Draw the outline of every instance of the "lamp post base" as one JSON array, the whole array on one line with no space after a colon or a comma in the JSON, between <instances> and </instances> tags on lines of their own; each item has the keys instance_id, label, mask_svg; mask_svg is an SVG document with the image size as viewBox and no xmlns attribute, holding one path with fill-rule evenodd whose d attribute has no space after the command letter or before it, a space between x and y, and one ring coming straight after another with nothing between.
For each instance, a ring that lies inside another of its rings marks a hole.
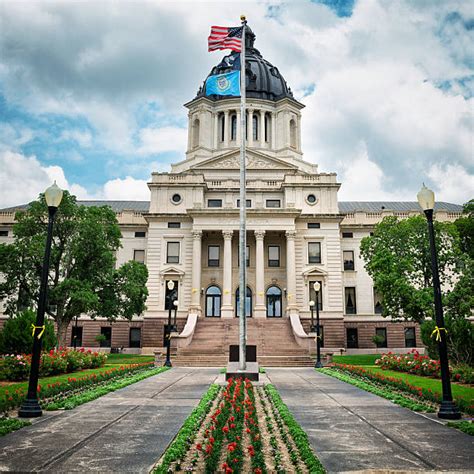
<instances>
[{"instance_id":1,"label":"lamp post base","mask_svg":"<svg viewBox=\"0 0 474 474\"><path fill-rule=\"evenodd\" d=\"M456 405L453 401L442 401L437 416L442 419L456 420L461 418L461 413Z\"/></svg>"},{"instance_id":2,"label":"lamp post base","mask_svg":"<svg viewBox=\"0 0 474 474\"><path fill-rule=\"evenodd\" d=\"M37 399L26 399L19 410L18 415L21 418L34 418L42 416L42 410L39 404Z\"/></svg>"},{"instance_id":3,"label":"lamp post base","mask_svg":"<svg viewBox=\"0 0 474 474\"><path fill-rule=\"evenodd\" d=\"M323 368L323 365L321 361L316 361L315 368Z\"/></svg>"},{"instance_id":4,"label":"lamp post base","mask_svg":"<svg viewBox=\"0 0 474 474\"><path fill-rule=\"evenodd\" d=\"M164 364L165 367L172 367L172 365L170 360L166 360Z\"/></svg>"}]
</instances>

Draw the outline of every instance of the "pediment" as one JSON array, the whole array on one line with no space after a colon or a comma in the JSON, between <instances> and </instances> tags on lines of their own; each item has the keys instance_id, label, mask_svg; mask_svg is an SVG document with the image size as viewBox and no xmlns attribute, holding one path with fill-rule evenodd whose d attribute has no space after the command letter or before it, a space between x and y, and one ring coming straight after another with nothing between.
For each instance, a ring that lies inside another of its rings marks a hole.
<instances>
[{"instance_id":1,"label":"pediment","mask_svg":"<svg viewBox=\"0 0 474 474\"><path fill-rule=\"evenodd\" d=\"M177 279L181 281L185 274L184 271L172 266L170 266L160 271L160 276L163 280L172 278Z\"/></svg>"},{"instance_id":2,"label":"pediment","mask_svg":"<svg viewBox=\"0 0 474 474\"><path fill-rule=\"evenodd\" d=\"M282 170L297 170L296 166L284 160L253 151L247 151L246 158L246 168L249 170L267 169ZM192 169L199 170L216 169L223 170L227 169L236 170L240 169L240 153L233 151L233 152L213 158L207 160L192 167Z\"/></svg>"},{"instance_id":3,"label":"pediment","mask_svg":"<svg viewBox=\"0 0 474 474\"><path fill-rule=\"evenodd\" d=\"M325 278L328 274L326 271L318 267L314 266L304 271L303 274L304 279L307 280L311 278L312 277L316 277Z\"/></svg>"}]
</instances>

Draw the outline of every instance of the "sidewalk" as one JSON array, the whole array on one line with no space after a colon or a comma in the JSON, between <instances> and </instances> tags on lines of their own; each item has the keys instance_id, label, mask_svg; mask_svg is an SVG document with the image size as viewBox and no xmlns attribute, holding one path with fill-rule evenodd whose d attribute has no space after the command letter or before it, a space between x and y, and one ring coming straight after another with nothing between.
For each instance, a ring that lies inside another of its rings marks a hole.
<instances>
[{"instance_id":1,"label":"sidewalk","mask_svg":"<svg viewBox=\"0 0 474 474\"><path fill-rule=\"evenodd\" d=\"M112 472L147 472L160 457L185 420L217 375L218 369L173 368L169 371L149 378L69 411L48 413L28 427L0 438L0 471L28 472L41 470L53 472L91 471Z\"/></svg>"},{"instance_id":2,"label":"sidewalk","mask_svg":"<svg viewBox=\"0 0 474 474\"><path fill-rule=\"evenodd\" d=\"M449 470L463 470L474 472L474 442L473 438L457 430L444 426L437 421L402 408L388 401L331 377L321 374L310 368L290 369L268 368L267 372L270 382L275 385L284 401L308 435L313 448L328 472L337 472L371 470L422 470L426 471Z\"/></svg>"}]
</instances>

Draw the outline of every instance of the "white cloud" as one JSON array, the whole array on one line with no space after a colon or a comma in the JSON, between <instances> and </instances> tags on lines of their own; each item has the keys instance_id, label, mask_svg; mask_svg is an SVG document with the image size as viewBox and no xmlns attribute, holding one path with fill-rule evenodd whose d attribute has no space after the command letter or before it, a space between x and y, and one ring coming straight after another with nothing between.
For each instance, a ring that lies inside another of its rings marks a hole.
<instances>
[{"instance_id":1,"label":"white cloud","mask_svg":"<svg viewBox=\"0 0 474 474\"><path fill-rule=\"evenodd\" d=\"M115 200L150 200L150 192L148 188L146 180L135 179L129 176L124 179L116 179L106 182L101 193L104 199Z\"/></svg>"},{"instance_id":2,"label":"white cloud","mask_svg":"<svg viewBox=\"0 0 474 474\"><path fill-rule=\"evenodd\" d=\"M63 131L60 136L60 140L64 140L66 141L71 140L76 142L82 147L86 148L91 147L92 143L92 134L88 131L84 131L77 129L69 129Z\"/></svg>"},{"instance_id":3,"label":"white cloud","mask_svg":"<svg viewBox=\"0 0 474 474\"><path fill-rule=\"evenodd\" d=\"M433 165L427 174L432 181L437 200L450 202L463 203L472 198L474 191L474 175L468 173L460 164L449 164L445 166Z\"/></svg>"},{"instance_id":4,"label":"white cloud","mask_svg":"<svg viewBox=\"0 0 474 474\"><path fill-rule=\"evenodd\" d=\"M152 154L156 154L168 151L174 151L184 153L186 151L187 139L187 130L182 128L174 127L163 127L161 128L145 128L140 131L139 135L140 141L140 145L138 149L138 153L146 155Z\"/></svg>"}]
</instances>

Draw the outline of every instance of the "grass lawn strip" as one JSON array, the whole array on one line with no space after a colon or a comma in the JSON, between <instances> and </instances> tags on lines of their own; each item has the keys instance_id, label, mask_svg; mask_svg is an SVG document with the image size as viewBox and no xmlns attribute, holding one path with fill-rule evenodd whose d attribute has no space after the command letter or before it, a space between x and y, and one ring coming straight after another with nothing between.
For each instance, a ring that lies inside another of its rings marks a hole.
<instances>
[{"instance_id":1,"label":"grass lawn strip","mask_svg":"<svg viewBox=\"0 0 474 474\"><path fill-rule=\"evenodd\" d=\"M25 420L21 420L16 418L8 418L2 417L0 420L0 436L3 436L9 433L19 429L25 426L31 425L31 422Z\"/></svg>"},{"instance_id":2,"label":"grass lawn strip","mask_svg":"<svg viewBox=\"0 0 474 474\"><path fill-rule=\"evenodd\" d=\"M464 420L466 421L451 422L447 422L447 426L455 428L471 436L474 436L474 423L471 421Z\"/></svg>"}]
</instances>

